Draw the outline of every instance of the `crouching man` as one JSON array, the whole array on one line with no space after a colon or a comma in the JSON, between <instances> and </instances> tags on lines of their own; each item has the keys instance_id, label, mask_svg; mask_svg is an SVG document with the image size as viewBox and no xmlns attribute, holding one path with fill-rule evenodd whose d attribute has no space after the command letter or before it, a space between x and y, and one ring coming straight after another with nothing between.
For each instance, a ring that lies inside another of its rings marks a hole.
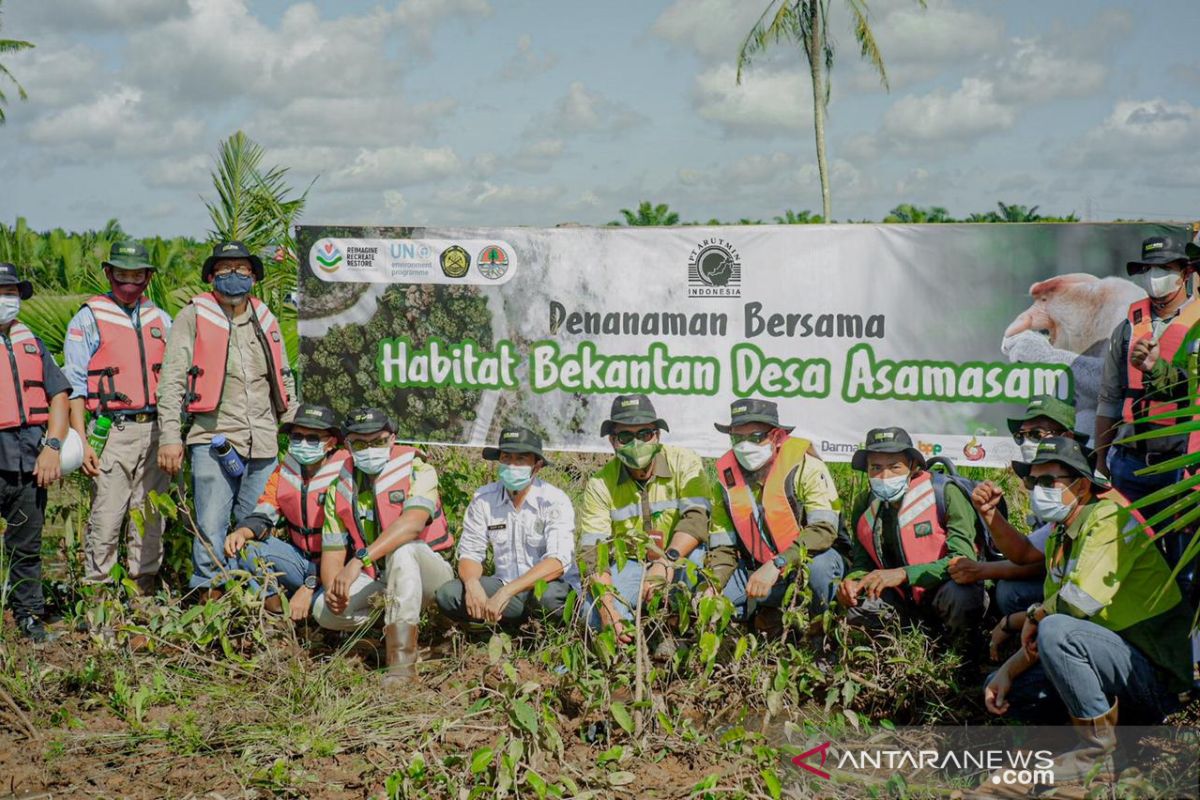
<instances>
[{"instance_id":1,"label":"crouching man","mask_svg":"<svg viewBox=\"0 0 1200 800\"><path fill-rule=\"evenodd\" d=\"M326 496L320 572L321 584L327 588L313 603L313 617L321 627L336 630L355 630L372 620L371 598L383 592L387 672L385 686L416 677L418 623L422 608L432 602L436 589L454 576L442 553L454 546L439 499L437 473L414 448L396 443L393 422L377 407L352 410L344 426L346 443L351 454Z\"/></svg>"},{"instance_id":2,"label":"crouching man","mask_svg":"<svg viewBox=\"0 0 1200 800\"><path fill-rule=\"evenodd\" d=\"M579 589L578 573L574 563L574 510L566 493L536 477L547 464L540 437L524 427L503 428L497 446L483 449L483 459L499 462L498 480L476 491L466 511L458 547L458 579L447 582L437 590L436 601L443 614L457 622L481 622L517 626L535 609L547 617L560 616L570 591ZM484 575L484 563L490 546L496 570L493 575ZM540 581L546 584L540 598L535 596L534 588Z\"/></svg>"}]
</instances>

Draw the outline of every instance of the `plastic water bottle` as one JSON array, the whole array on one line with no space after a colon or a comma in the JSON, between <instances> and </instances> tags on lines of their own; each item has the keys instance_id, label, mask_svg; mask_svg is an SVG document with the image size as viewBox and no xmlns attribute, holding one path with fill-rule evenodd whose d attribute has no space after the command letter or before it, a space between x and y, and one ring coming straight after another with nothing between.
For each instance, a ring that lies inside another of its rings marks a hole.
<instances>
[{"instance_id":1,"label":"plastic water bottle","mask_svg":"<svg viewBox=\"0 0 1200 800\"><path fill-rule=\"evenodd\" d=\"M100 416L95 419L88 437L88 442L98 458L103 451L107 441L112 424L111 418L106 416Z\"/></svg>"},{"instance_id":2,"label":"plastic water bottle","mask_svg":"<svg viewBox=\"0 0 1200 800\"><path fill-rule=\"evenodd\" d=\"M229 443L223 434L218 434L211 440L210 449L219 462L224 472L231 478L238 478L244 473L244 463L239 455Z\"/></svg>"}]
</instances>

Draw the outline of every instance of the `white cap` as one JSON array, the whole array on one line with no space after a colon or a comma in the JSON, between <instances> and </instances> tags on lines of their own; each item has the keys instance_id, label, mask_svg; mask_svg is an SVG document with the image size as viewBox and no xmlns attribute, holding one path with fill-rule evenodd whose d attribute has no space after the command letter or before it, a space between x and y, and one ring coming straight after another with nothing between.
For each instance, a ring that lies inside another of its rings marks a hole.
<instances>
[{"instance_id":1,"label":"white cap","mask_svg":"<svg viewBox=\"0 0 1200 800\"><path fill-rule=\"evenodd\" d=\"M60 448L60 463L62 475L67 475L77 470L82 465L84 454L83 440L74 428L70 428Z\"/></svg>"}]
</instances>

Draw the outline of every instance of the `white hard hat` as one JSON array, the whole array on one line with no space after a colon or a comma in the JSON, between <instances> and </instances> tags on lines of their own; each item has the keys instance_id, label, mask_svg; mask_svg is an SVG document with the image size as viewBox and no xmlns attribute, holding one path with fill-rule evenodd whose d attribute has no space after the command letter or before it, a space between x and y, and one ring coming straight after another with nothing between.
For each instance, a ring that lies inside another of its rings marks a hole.
<instances>
[{"instance_id":1,"label":"white hard hat","mask_svg":"<svg viewBox=\"0 0 1200 800\"><path fill-rule=\"evenodd\" d=\"M67 475L77 470L82 464L84 456L84 447L82 438L74 428L70 428L60 448L60 463L62 475Z\"/></svg>"}]
</instances>

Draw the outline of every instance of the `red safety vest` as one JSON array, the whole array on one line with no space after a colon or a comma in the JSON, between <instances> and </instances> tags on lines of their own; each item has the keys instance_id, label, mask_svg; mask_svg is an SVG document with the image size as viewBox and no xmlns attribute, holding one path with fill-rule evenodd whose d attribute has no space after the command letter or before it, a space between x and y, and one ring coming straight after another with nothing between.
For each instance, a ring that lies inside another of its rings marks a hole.
<instances>
[{"instance_id":1,"label":"red safety vest","mask_svg":"<svg viewBox=\"0 0 1200 800\"><path fill-rule=\"evenodd\" d=\"M230 321L212 292L196 295L191 301L196 311L196 331L192 366L188 369L189 389L186 399L186 410L190 413L202 413L214 411L218 407L223 390L230 338ZM283 415L290 401L284 382L284 371L287 367L279 324L267 305L255 297L250 297L251 317L268 362L272 401L277 414Z\"/></svg>"},{"instance_id":2,"label":"red safety vest","mask_svg":"<svg viewBox=\"0 0 1200 800\"><path fill-rule=\"evenodd\" d=\"M319 559L322 548L322 533L325 517L324 507L328 486L339 477L344 462L349 459L349 453L339 449L330 454L324 464L308 479L304 478L302 467L291 455L286 456L279 466L279 481L276 487L276 501L278 512L284 519L292 544L312 560Z\"/></svg>"},{"instance_id":3,"label":"red safety vest","mask_svg":"<svg viewBox=\"0 0 1200 800\"><path fill-rule=\"evenodd\" d=\"M721 457L717 464L717 472L730 516L744 550L759 564L766 563L791 546L802 531L799 519L803 514L803 507L795 497L795 477L811 447L810 441L799 438L788 438L778 447L762 488L761 507L756 501L751 487L746 483L743 469L732 450Z\"/></svg>"},{"instance_id":4,"label":"red safety vest","mask_svg":"<svg viewBox=\"0 0 1200 800\"><path fill-rule=\"evenodd\" d=\"M1130 305L1128 317L1131 327L1126 364L1126 388L1122 416L1123 422L1162 426L1178 425L1182 420L1168 418L1151 422L1141 422L1145 417L1176 411L1179 406L1173 402L1158 403L1146 400L1142 371L1132 364L1131 357L1134 343L1153 335L1151 303L1147 297ZM1193 299L1183 306L1158 339L1160 350L1159 358L1169 363L1175 356L1189 330L1200 321L1200 300Z\"/></svg>"},{"instance_id":5,"label":"red safety vest","mask_svg":"<svg viewBox=\"0 0 1200 800\"><path fill-rule=\"evenodd\" d=\"M413 460L419 454L415 448L397 444L391 450L389 461L374 480L376 530L380 534L403 513L410 487ZM355 509L356 503L353 458L344 461L337 482L336 511L338 517L350 537L352 553L367 545ZM419 539L427 544L435 551L447 550L454 545L454 537L450 532L439 499L439 503L429 522L420 534ZM364 572L375 578L376 570L369 566Z\"/></svg>"},{"instance_id":6,"label":"red safety vest","mask_svg":"<svg viewBox=\"0 0 1200 800\"><path fill-rule=\"evenodd\" d=\"M137 326L126 311L107 295L97 295L86 302L96 321L100 344L88 363L86 408L91 412L139 410L156 405L158 380L166 344L166 326L163 314L151 301L143 297L140 302Z\"/></svg>"},{"instance_id":7,"label":"red safety vest","mask_svg":"<svg viewBox=\"0 0 1200 800\"><path fill-rule=\"evenodd\" d=\"M27 327L16 320L11 324L6 345L8 369L0 368L0 430L22 426L44 425L49 420L49 402L45 391L41 342Z\"/></svg>"},{"instance_id":8,"label":"red safety vest","mask_svg":"<svg viewBox=\"0 0 1200 800\"><path fill-rule=\"evenodd\" d=\"M931 473L923 471L911 479L900 508L898 518L901 553L906 566L934 562L948 555L947 533L938 518L935 492ZM876 523L882 501L873 499L856 523L856 533L858 540L867 551L878 568L883 570L882 548L877 536ZM920 603L925 593L925 589L918 587L909 587L914 601Z\"/></svg>"}]
</instances>

